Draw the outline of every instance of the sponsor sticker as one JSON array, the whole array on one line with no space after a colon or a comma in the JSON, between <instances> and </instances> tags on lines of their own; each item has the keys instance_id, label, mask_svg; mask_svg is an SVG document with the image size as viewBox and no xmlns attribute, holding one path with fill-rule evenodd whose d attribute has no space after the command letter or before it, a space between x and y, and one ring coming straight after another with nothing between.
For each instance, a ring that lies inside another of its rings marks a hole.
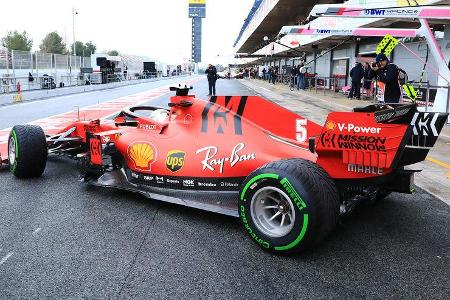
<instances>
[{"instance_id":1,"label":"sponsor sticker","mask_svg":"<svg viewBox=\"0 0 450 300\"><path fill-rule=\"evenodd\" d=\"M151 170L151 166L155 161L157 156L157 152L155 147L151 144L147 142L135 142L130 144L127 152L130 159L134 162L136 169L148 171Z\"/></svg>"},{"instance_id":2,"label":"sponsor sticker","mask_svg":"<svg viewBox=\"0 0 450 300\"><path fill-rule=\"evenodd\" d=\"M239 143L234 146L229 156L223 157L218 156L218 147L214 146L208 146L197 150L196 154L205 153L205 158L201 161L202 169L205 170L215 171L217 167L222 175L226 166L227 166L232 168L242 162L256 159L256 153L242 153L245 147L245 143Z\"/></svg>"},{"instance_id":3,"label":"sponsor sticker","mask_svg":"<svg viewBox=\"0 0 450 300\"><path fill-rule=\"evenodd\" d=\"M181 170L184 165L185 159L185 152L180 150L172 150L167 153L166 162L166 166L170 171L174 173L180 170Z\"/></svg>"},{"instance_id":4,"label":"sponsor sticker","mask_svg":"<svg viewBox=\"0 0 450 300\"><path fill-rule=\"evenodd\" d=\"M333 148L353 150L358 150L373 151L386 152L386 137L363 136L347 134L331 134L327 132L324 132L321 137L321 142L323 146L329 148Z\"/></svg>"},{"instance_id":5,"label":"sponsor sticker","mask_svg":"<svg viewBox=\"0 0 450 300\"><path fill-rule=\"evenodd\" d=\"M156 180L157 183L160 184L164 184L164 177L162 176L155 176Z\"/></svg>"},{"instance_id":6,"label":"sponsor sticker","mask_svg":"<svg viewBox=\"0 0 450 300\"><path fill-rule=\"evenodd\" d=\"M195 185L195 181L192 179L184 179L182 182L184 187L194 187Z\"/></svg>"},{"instance_id":7,"label":"sponsor sticker","mask_svg":"<svg viewBox=\"0 0 450 300\"><path fill-rule=\"evenodd\" d=\"M166 182L170 184L178 184L176 185L180 184L180 180L176 179L168 178L166 178Z\"/></svg>"},{"instance_id":8,"label":"sponsor sticker","mask_svg":"<svg viewBox=\"0 0 450 300\"><path fill-rule=\"evenodd\" d=\"M199 182L201 181L197 182L198 186L201 187L217 187L217 184L212 182Z\"/></svg>"},{"instance_id":9,"label":"sponsor sticker","mask_svg":"<svg viewBox=\"0 0 450 300\"><path fill-rule=\"evenodd\" d=\"M359 165L353 164L348 164L348 172L359 173L375 175L383 175L383 168L368 166Z\"/></svg>"},{"instance_id":10,"label":"sponsor sticker","mask_svg":"<svg viewBox=\"0 0 450 300\"><path fill-rule=\"evenodd\" d=\"M139 123L138 128L148 130L154 130L158 127L156 125L152 124L140 124Z\"/></svg>"},{"instance_id":11,"label":"sponsor sticker","mask_svg":"<svg viewBox=\"0 0 450 300\"><path fill-rule=\"evenodd\" d=\"M439 113L434 113L416 112L411 122L411 124L413 127L413 134L417 136L432 136L437 137L439 134L436 127L436 122L439 116Z\"/></svg>"},{"instance_id":12,"label":"sponsor sticker","mask_svg":"<svg viewBox=\"0 0 450 300\"><path fill-rule=\"evenodd\" d=\"M143 175L142 179L144 180L142 181L150 182L154 182L155 176L151 175Z\"/></svg>"},{"instance_id":13,"label":"sponsor sticker","mask_svg":"<svg viewBox=\"0 0 450 300\"><path fill-rule=\"evenodd\" d=\"M336 127L336 123L332 121L327 121L325 125L325 128L328 130L334 130Z\"/></svg>"},{"instance_id":14,"label":"sponsor sticker","mask_svg":"<svg viewBox=\"0 0 450 300\"><path fill-rule=\"evenodd\" d=\"M347 123L337 123L339 131L343 132L354 133L366 133L379 134L381 130L381 128L380 127L362 126L358 126L351 123L345 124Z\"/></svg>"},{"instance_id":15,"label":"sponsor sticker","mask_svg":"<svg viewBox=\"0 0 450 300\"><path fill-rule=\"evenodd\" d=\"M221 182L220 185L222 187L239 187L239 184L234 182Z\"/></svg>"},{"instance_id":16,"label":"sponsor sticker","mask_svg":"<svg viewBox=\"0 0 450 300\"><path fill-rule=\"evenodd\" d=\"M91 163L95 165L102 165L102 145L100 139L96 138L91 138L90 141L90 149Z\"/></svg>"}]
</instances>

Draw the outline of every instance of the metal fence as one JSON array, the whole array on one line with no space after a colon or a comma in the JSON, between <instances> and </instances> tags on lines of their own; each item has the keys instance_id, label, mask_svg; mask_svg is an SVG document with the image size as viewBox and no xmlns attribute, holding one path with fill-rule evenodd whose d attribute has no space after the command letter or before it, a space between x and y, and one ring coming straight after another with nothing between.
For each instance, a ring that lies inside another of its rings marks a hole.
<instances>
[{"instance_id":1,"label":"metal fence","mask_svg":"<svg viewBox=\"0 0 450 300\"><path fill-rule=\"evenodd\" d=\"M31 52L27 52L23 51L13 50L12 53L12 65L13 71L17 69L17 70L26 69L33 69L33 56Z\"/></svg>"},{"instance_id":2,"label":"metal fence","mask_svg":"<svg viewBox=\"0 0 450 300\"><path fill-rule=\"evenodd\" d=\"M85 67L91 67L91 61L90 57L85 57L39 52L31 52L15 50L9 51L0 47L0 93L16 92L18 88L16 84L19 84L22 91L26 90L41 89L43 85L42 82L47 76L51 76L55 83L66 82L68 77L77 76L80 72L80 68ZM75 86L78 81L73 81Z\"/></svg>"},{"instance_id":3,"label":"metal fence","mask_svg":"<svg viewBox=\"0 0 450 300\"><path fill-rule=\"evenodd\" d=\"M336 97L340 94L348 95L350 90L350 86L345 86L345 77L344 79L340 76L334 76L328 77L314 75L316 76L305 76L305 88L316 93L321 93L331 95L332 97ZM413 100L409 99L405 93L403 93L403 103L414 102L423 107L427 111L433 106L437 90L438 89L443 89L447 91L447 103L446 112L450 112L450 84L447 86L443 86L431 85L429 81L422 82L410 81L409 83L413 86L418 96ZM366 89L361 85L361 95L362 99L375 103L379 103L379 94L377 82L374 80L370 80L370 88ZM278 74L275 80L275 82L287 85L293 90L295 90L297 86L297 78L290 75ZM273 82L267 75L265 78L260 77L260 79Z\"/></svg>"},{"instance_id":4,"label":"metal fence","mask_svg":"<svg viewBox=\"0 0 450 300\"><path fill-rule=\"evenodd\" d=\"M52 61L53 59L52 54L48 53L44 53L39 52L35 53L35 67L37 70L48 69L52 69L53 64Z\"/></svg>"}]
</instances>

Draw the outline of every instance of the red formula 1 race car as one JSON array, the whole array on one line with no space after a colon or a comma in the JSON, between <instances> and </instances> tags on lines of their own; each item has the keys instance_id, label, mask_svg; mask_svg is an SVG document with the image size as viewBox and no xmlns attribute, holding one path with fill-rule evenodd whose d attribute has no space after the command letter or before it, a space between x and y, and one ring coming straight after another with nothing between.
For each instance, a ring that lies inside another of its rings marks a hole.
<instances>
[{"instance_id":1,"label":"red formula 1 race car","mask_svg":"<svg viewBox=\"0 0 450 300\"><path fill-rule=\"evenodd\" d=\"M52 136L46 135L40 127L20 124L12 129L8 142L8 159L4 161L15 176L22 178L40 176L44 171L48 155L67 155L79 160L84 181L92 185L118 188L140 193L150 198L210 211L239 217L247 234L264 250L286 254L296 253L315 245L331 231L341 215L350 212L358 202L384 197L392 191L409 193L413 191L413 172L403 167L424 160L429 150L435 143L448 115L441 113L424 113L418 111L416 105L372 105L349 112L331 112L323 127L268 100L254 96L214 96L207 102L188 94L189 88L171 88L177 95L170 98L169 109L146 106L131 107L122 111L112 120L77 121Z\"/></svg>"}]
</instances>

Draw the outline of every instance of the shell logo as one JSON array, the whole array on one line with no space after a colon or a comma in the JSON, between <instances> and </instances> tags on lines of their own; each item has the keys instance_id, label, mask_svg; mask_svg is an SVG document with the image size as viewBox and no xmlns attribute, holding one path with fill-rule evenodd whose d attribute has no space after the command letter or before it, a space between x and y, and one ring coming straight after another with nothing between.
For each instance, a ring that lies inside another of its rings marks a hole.
<instances>
[{"instance_id":1,"label":"shell logo","mask_svg":"<svg viewBox=\"0 0 450 300\"><path fill-rule=\"evenodd\" d=\"M336 127L336 123L332 121L327 121L325 125L325 128L328 130L334 130Z\"/></svg>"},{"instance_id":2,"label":"shell logo","mask_svg":"<svg viewBox=\"0 0 450 300\"><path fill-rule=\"evenodd\" d=\"M128 148L128 154L129 158L133 161L137 169L144 170L151 170L151 164L155 162L157 156L157 152L155 147L151 144L146 142L136 142L131 144Z\"/></svg>"}]
</instances>

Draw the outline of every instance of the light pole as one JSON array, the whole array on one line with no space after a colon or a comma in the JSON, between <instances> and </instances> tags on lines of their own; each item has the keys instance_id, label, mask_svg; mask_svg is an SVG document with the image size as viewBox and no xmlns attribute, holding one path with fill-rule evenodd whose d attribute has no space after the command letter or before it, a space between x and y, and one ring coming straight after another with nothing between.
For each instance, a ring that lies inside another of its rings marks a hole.
<instances>
[{"instance_id":1,"label":"light pole","mask_svg":"<svg viewBox=\"0 0 450 300\"><path fill-rule=\"evenodd\" d=\"M74 8L72 8L73 27L73 55L76 56L76 52L75 41L76 43L75 34L75 15L79 14L78 13L78 11Z\"/></svg>"}]
</instances>

